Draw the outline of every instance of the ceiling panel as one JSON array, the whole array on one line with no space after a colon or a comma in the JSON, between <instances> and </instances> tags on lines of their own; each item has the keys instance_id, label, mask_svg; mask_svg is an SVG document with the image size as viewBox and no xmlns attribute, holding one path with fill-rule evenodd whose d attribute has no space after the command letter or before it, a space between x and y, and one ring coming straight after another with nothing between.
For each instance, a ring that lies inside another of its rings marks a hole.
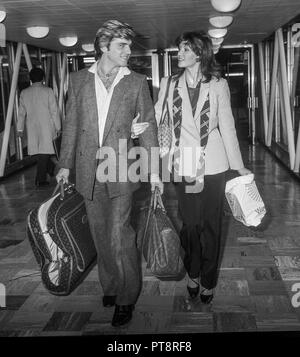
<instances>
[{"instance_id":1,"label":"ceiling panel","mask_svg":"<svg viewBox=\"0 0 300 357\"><path fill-rule=\"evenodd\" d=\"M81 42L93 42L95 33L104 21L115 18L129 23L134 27L138 34L135 45L137 49L145 48L152 49L170 47L174 46L174 41L180 32L199 29L208 30L209 26L208 18L216 13L209 0L29 0L8 0L0 1L0 5L6 9L7 15L4 23L8 40L19 41L50 49L61 51L66 50L58 41L59 36L70 34L77 34L80 43L67 50L70 52L81 51ZM228 29L228 33L225 38L224 44L256 43L268 36L278 28L300 13L300 0L243 0L239 9L233 13L234 21ZM44 39L33 39L28 36L25 30L28 25L50 25L50 34Z\"/></svg>"}]
</instances>

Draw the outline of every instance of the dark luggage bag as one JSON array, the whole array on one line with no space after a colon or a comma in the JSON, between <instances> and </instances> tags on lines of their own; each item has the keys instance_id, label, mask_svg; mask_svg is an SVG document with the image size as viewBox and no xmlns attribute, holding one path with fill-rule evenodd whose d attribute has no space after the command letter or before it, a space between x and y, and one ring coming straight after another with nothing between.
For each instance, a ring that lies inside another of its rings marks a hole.
<instances>
[{"instance_id":1,"label":"dark luggage bag","mask_svg":"<svg viewBox=\"0 0 300 357\"><path fill-rule=\"evenodd\" d=\"M56 188L51 198L46 201L29 213L27 221L27 233L33 252L41 270L42 281L47 290L54 295L68 295L75 289L86 276L94 265L96 258L96 251L90 231L83 197L76 191L74 185L70 184L64 186L61 182ZM59 188L60 192L56 193Z\"/></svg>"}]
</instances>

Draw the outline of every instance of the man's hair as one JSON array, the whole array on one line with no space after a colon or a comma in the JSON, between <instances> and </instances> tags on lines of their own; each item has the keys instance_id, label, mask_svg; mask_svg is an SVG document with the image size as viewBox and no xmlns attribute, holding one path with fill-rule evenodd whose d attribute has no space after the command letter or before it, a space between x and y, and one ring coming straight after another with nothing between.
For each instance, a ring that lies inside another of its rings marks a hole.
<instances>
[{"instance_id":1,"label":"man's hair","mask_svg":"<svg viewBox=\"0 0 300 357\"><path fill-rule=\"evenodd\" d=\"M31 82L33 83L37 82L41 82L44 79L45 75L44 71L40 68L38 68L36 67L31 70L29 74Z\"/></svg>"},{"instance_id":2,"label":"man's hair","mask_svg":"<svg viewBox=\"0 0 300 357\"><path fill-rule=\"evenodd\" d=\"M102 56L101 48L106 46L109 49L110 42L115 38L119 38L128 40L132 40L135 35L133 28L129 24L121 22L117 20L107 20L98 30L96 34L95 42L94 43L96 60Z\"/></svg>"},{"instance_id":3,"label":"man's hair","mask_svg":"<svg viewBox=\"0 0 300 357\"><path fill-rule=\"evenodd\" d=\"M218 80L221 76L220 68L215 59L212 42L209 36L203 31L193 31L191 32L185 32L180 35L176 40L176 44L179 48L180 43L184 43L189 46L192 50L199 58L200 66L202 73L206 78L205 82L209 82L214 75ZM184 70L179 73L182 74Z\"/></svg>"}]
</instances>

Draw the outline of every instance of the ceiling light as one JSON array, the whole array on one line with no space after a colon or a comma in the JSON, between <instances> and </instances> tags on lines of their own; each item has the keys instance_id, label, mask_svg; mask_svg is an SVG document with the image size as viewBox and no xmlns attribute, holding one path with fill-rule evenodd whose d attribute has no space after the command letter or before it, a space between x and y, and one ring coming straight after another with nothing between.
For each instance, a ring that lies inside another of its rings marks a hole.
<instances>
[{"instance_id":1,"label":"ceiling light","mask_svg":"<svg viewBox=\"0 0 300 357\"><path fill-rule=\"evenodd\" d=\"M94 51L94 44L90 43L86 43L88 44L82 44L82 49L87 52L91 52Z\"/></svg>"},{"instance_id":2,"label":"ceiling light","mask_svg":"<svg viewBox=\"0 0 300 357\"><path fill-rule=\"evenodd\" d=\"M6 17L6 11L4 10L0 10L0 22L2 22Z\"/></svg>"},{"instance_id":3,"label":"ceiling light","mask_svg":"<svg viewBox=\"0 0 300 357\"><path fill-rule=\"evenodd\" d=\"M210 18L209 20L210 24L217 28L224 28L228 26L232 23L233 19L233 17L229 15L227 16L215 16Z\"/></svg>"},{"instance_id":4,"label":"ceiling light","mask_svg":"<svg viewBox=\"0 0 300 357\"><path fill-rule=\"evenodd\" d=\"M223 12L230 12L234 11L240 6L241 2L241 0L211 0L211 3L214 8L218 11Z\"/></svg>"},{"instance_id":5,"label":"ceiling light","mask_svg":"<svg viewBox=\"0 0 300 357\"><path fill-rule=\"evenodd\" d=\"M224 40L224 38L222 37L218 38L211 38L213 46L214 45L220 45Z\"/></svg>"},{"instance_id":6,"label":"ceiling light","mask_svg":"<svg viewBox=\"0 0 300 357\"><path fill-rule=\"evenodd\" d=\"M29 35L34 38L43 38L47 36L49 32L49 27L47 26L30 26L32 27L27 27L26 30Z\"/></svg>"},{"instance_id":7,"label":"ceiling light","mask_svg":"<svg viewBox=\"0 0 300 357\"><path fill-rule=\"evenodd\" d=\"M210 36L214 38L218 38L223 37L226 35L227 31L227 29L226 28L223 28L219 29L209 29L208 32L209 36Z\"/></svg>"},{"instance_id":8,"label":"ceiling light","mask_svg":"<svg viewBox=\"0 0 300 357\"><path fill-rule=\"evenodd\" d=\"M59 41L63 46L70 47L74 46L77 42L78 41L78 37L76 36L68 36L66 37L61 37L60 36Z\"/></svg>"}]
</instances>

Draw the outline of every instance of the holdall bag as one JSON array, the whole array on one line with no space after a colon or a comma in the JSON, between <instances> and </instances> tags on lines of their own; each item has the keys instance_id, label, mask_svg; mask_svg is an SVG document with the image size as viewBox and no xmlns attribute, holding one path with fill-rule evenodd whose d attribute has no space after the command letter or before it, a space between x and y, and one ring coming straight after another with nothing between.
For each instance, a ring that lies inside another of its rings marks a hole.
<instances>
[{"instance_id":1,"label":"holdall bag","mask_svg":"<svg viewBox=\"0 0 300 357\"><path fill-rule=\"evenodd\" d=\"M47 290L54 295L68 295L76 288L89 272L94 265L96 258L96 251L90 231L83 197L76 191L74 185L70 184L64 185L61 181L56 187L52 197L30 212L27 219L27 233L33 252L41 270L42 281ZM56 192L60 189L60 193Z\"/></svg>"},{"instance_id":2,"label":"holdall bag","mask_svg":"<svg viewBox=\"0 0 300 357\"><path fill-rule=\"evenodd\" d=\"M183 269L183 263L180 254L181 243L178 235L174 227L167 214L158 188L152 193L149 208L142 244L142 249L144 257L147 263L147 267L154 276L164 278L177 277Z\"/></svg>"},{"instance_id":3,"label":"holdall bag","mask_svg":"<svg viewBox=\"0 0 300 357\"><path fill-rule=\"evenodd\" d=\"M258 191L257 187L255 183L253 174L247 174L249 175L239 176L231 180L226 183L225 191L225 195L232 212L234 218L242 223L247 226L258 226L261 222L266 213L265 205Z\"/></svg>"},{"instance_id":4,"label":"holdall bag","mask_svg":"<svg viewBox=\"0 0 300 357\"><path fill-rule=\"evenodd\" d=\"M158 128L158 140L160 148L160 156L163 157L169 152L172 142L172 129L170 117L168 108L167 103L167 98L172 77L170 76L168 79L166 90L162 107L162 113L160 121Z\"/></svg>"}]
</instances>

